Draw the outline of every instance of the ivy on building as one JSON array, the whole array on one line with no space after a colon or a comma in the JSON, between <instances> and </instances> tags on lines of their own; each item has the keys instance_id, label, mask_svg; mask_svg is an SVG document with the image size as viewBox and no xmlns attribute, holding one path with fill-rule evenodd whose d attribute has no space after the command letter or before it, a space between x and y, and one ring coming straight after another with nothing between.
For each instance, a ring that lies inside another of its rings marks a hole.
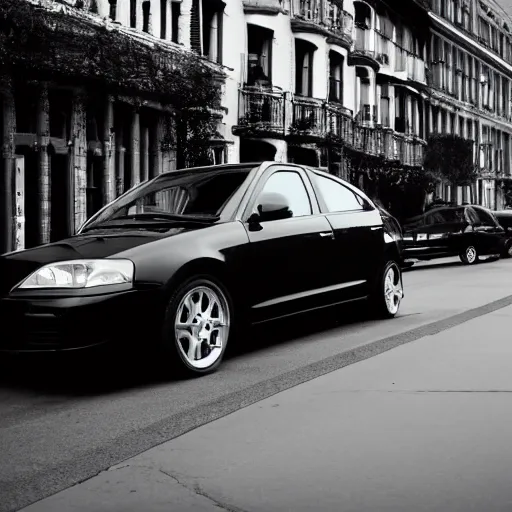
<instances>
[{"instance_id":1,"label":"ivy on building","mask_svg":"<svg viewBox=\"0 0 512 512\"><path fill-rule=\"evenodd\" d=\"M221 86L224 75L210 66L200 57L189 52L167 48L157 42L152 45L121 32L113 24L96 23L69 7L61 11L49 10L22 0L1 0L0 5L0 77L7 81L14 76L29 81L37 81L62 79L79 85L86 84L90 90L154 99L164 105L172 105L178 131L177 140L184 164L190 167L208 158L209 151L208 142L214 134L216 122L214 112L220 108Z\"/></svg>"}]
</instances>

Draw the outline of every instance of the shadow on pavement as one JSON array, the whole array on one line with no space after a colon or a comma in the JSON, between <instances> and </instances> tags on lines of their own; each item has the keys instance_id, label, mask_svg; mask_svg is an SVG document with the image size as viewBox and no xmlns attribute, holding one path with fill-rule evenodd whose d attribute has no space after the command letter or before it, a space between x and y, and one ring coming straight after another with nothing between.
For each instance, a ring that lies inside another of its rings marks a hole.
<instances>
[{"instance_id":1,"label":"shadow on pavement","mask_svg":"<svg viewBox=\"0 0 512 512\"><path fill-rule=\"evenodd\" d=\"M119 351L112 355L90 352L76 352L64 354L34 354L10 355L0 360L0 389L5 391L10 389L30 393L59 395L72 397L101 395L120 392L132 388L141 388L158 384L180 382L191 378L172 376L163 363L150 354L129 354ZM369 319L364 307L360 306L344 307L341 313L338 307L317 313L310 313L254 327L236 344L229 346L225 355L225 360L234 359L274 346L287 344L291 345L299 339L363 321ZM223 372L222 365L218 371Z\"/></svg>"},{"instance_id":2,"label":"shadow on pavement","mask_svg":"<svg viewBox=\"0 0 512 512\"><path fill-rule=\"evenodd\" d=\"M432 260L427 262L419 262L409 267L402 268L402 273L414 271L428 270L458 267L465 266L462 262L458 261L448 262L433 263Z\"/></svg>"}]
</instances>

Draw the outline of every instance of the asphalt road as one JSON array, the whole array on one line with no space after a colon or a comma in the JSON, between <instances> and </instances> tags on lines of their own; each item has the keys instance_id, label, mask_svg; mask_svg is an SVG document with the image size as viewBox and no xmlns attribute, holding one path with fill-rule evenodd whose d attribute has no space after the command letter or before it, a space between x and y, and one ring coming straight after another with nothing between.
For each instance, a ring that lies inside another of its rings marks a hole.
<instances>
[{"instance_id":1,"label":"asphalt road","mask_svg":"<svg viewBox=\"0 0 512 512\"><path fill-rule=\"evenodd\" d=\"M453 261L418 266L404 274L406 296L402 305L400 316L393 320L372 321L352 310L346 310L335 318L328 316L307 317L256 331L247 337L246 343L233 351L218 373L199 379L179 381L160 378L148 363L103 365L101 361L61 360L57 362L37 359L29 363L13 362L0 374L0 511L13 511L87 478L127 458L213 420L300 383L436 331L441 326L461 323L512 301L512 260L490 261L474 267L467 267Z\"/></svg>"}]
</instances>

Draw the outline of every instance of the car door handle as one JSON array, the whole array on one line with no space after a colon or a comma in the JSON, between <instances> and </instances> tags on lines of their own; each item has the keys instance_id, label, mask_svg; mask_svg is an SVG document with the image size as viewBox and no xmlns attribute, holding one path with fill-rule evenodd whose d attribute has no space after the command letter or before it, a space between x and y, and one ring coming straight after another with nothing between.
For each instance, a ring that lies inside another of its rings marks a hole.
<instances>
[{"instance_id":1,"label":"car door handle","mask_svg":"<svg viewBox=\"0 0 512 512\"><path fill-rule=\"evenodd\" d=\"M328 238L334 239L334 233L332 232L322 232L321 234L320 232L320 237L325 238L330 237Z\"/></svg>"}]
</instances>

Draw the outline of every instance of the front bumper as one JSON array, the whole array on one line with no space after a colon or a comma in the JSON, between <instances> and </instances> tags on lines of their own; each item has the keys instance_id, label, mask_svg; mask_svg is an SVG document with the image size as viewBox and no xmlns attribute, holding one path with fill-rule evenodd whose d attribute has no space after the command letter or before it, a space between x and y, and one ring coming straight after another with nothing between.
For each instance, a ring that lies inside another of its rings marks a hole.
<instances>
[{"instance_id":1,"label":"front bumper","mask_svg":"<svg viewBox=\"0 0 512 512\"><path fill-rule=\"evenodd\" d=\"M32 352L65 351L96 347L112 343L119 343L124 346L141 343L147 344L148 338L153 336L156 327L161 325L161 310L158 306L158 297L155 291L128 290L116 293L97 295L65 297L6 297L0 299L0 317L2 321L0 328L0 352Z\"/></svg>"}]
</instances>

